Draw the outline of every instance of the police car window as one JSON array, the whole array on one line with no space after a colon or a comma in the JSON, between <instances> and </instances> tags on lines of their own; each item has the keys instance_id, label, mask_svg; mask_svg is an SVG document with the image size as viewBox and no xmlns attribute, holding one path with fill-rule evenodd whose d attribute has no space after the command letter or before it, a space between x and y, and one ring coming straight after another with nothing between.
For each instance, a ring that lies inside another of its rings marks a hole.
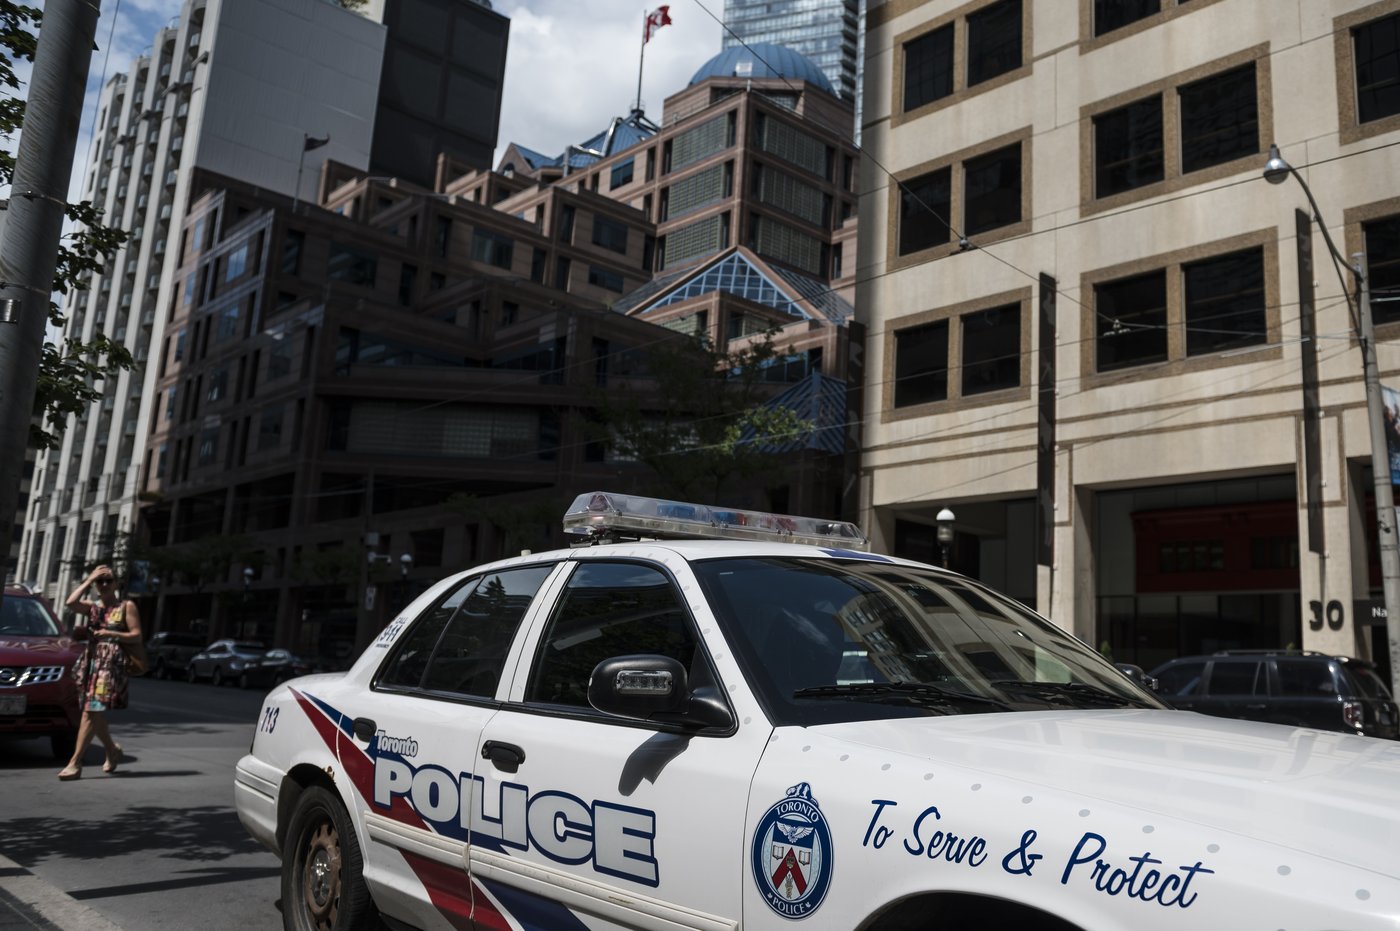
<instances>
[{"instance_id":1,"label":"police car window","mask_svg":"<svg viewBox=\"0 0 1400 931\"><path fill-rule=\"evenodd\" d=\"M448 622L481 580L474 577L450 592L426 611L399 637L392 654L375 683L380 686L416 688L420 685L430 657Z\"/></svg>"},{"instance_id":2,"label":"police car window","mask_svg":"<svg viewBox=\"0 0 1400 931\"><path fill-rule=\"evenodd\" d=\"M1161 702L1139 688L1081 642L986 588L924 569L884 561L788 557L745 557L705 560L691 563L721 624L774 723L803 725L894 717L1082 707L1161 707Z\"/></svg>"},{"instance_id":3,"label":"police car window","mask_svg":"<svg viewBox=\"0 0 1400 931\"><path fill-rule=\"evenodd\" d=\"M527 702L588 708L587 687L594 667L604 659L626 654L657 654L675 658L694 673L697 641L688 615L670 579L656 568L638 563L615 563L590 560L579 565L570 578L541 641L526 696Z\"/></svg>"},{"instance_id":4,"label":"police car window","mask_svg":"<svg viewBox=\"0 0 1400 931\"><path fill-rule=\"evenodd\" d=\"M428 663L422 684L424 689L487 698L495 696L506 658L520 622L538 590L553 569L552 564L500 571L482 577L449 620Z\"/></svg>"}]
</instances>

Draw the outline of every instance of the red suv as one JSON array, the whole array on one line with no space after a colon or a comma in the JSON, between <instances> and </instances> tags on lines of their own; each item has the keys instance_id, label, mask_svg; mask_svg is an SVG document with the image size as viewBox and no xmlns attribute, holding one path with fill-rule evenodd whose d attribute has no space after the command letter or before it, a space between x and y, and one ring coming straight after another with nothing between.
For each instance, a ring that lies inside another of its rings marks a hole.
<instances>
[{"instance_id":1,"label":"red suv","mask_svg":"<svg viewBox=\"0 0 1400 931\"><path fill-rule=\"evenodd\" d=\"M38 594L22 587L6 586L0 609L0 737L49 737L55 758L65 760L72 756L80 714L77 692L73 677L73 666L81 652L81 645L71 639L46 601Z\"/></svg>"}]
</instances>

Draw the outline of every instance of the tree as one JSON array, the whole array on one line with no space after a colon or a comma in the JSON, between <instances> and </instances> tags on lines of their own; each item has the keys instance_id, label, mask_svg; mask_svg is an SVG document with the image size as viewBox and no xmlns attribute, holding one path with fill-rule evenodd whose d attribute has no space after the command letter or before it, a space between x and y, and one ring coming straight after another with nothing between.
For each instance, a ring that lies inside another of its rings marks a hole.
<instances>
[{"instance_id":1,"label":"tree","mask_svg":"<svg viewBox=\"0 0 1400 931\"><path fill-rule=\"evenodd\" d=\"M595 439L609 444L618 453L652 468L655 494L681 499L719 501L732 492L731 482L774 479L789 462L770 447L803 439L815 426L789 409L764 404L775 393L772 385L764 381L764 367L778 356L770 334L731 351L721 351L701 340L662 341L648 349L645 377L594 393L598 419L591 426Z\"/></svg>"},{"instance_id":2,"label":"tree","mask_svg":"<svg viewBox=\"0 0 1400 931\"><path fill-rule=\"evenodd\" d=\"M42 350L34 408L36 420L30 427L30 444L40 449L55 448L61 443L61 433L69 415L81 413L103 394L97 384L107 377L135 366L130 352L97 332L89 342L70 335L59 344L47 341ZM75 226L60 244L52 290L69 294L87 289L89 281L128 240L128 232L102 225L102 211L88 201L66 204L65 215ZM22 88L14 67L16 61L33 61L43 11L6 0L0 0L0 82L14 92ZM0 138L11 142L22 127L26 102L17 96L0 97ZM11 151L0 150L0 186L10 185L16 160ZM66 320L52 300L48 309L50 325L59 329Z\"/></svg>"}]
</instances>

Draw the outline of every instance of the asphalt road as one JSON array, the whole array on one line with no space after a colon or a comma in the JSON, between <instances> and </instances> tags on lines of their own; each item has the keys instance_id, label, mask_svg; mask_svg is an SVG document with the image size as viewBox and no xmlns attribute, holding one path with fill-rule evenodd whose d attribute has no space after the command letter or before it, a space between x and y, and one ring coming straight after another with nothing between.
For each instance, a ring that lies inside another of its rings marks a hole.
<instances>
[{"instance_id":1,"label":"asphalt road","mask_svg":"<svg viewBox=\"0 0 1400 931\"><path fill-rule=\"evenodd\" d=\"M117 774L102 774L103 752L96 741L88 751L82 779L61 783L46 740L0 741L0 894L0 927L0 931L59 928L72 931L101 924L99 917L126 931L197 928L201 931L251 931L280 928L278 859L247 836L233 809L233 767L250 745L263 693L195 684L138 679L133 682L130 709L111 714L112 732L128 756ZM26 889L67 893L48 897L70 907L71 920L55 916L53 910L25 905Z\"/></svg>"}]
</instances>

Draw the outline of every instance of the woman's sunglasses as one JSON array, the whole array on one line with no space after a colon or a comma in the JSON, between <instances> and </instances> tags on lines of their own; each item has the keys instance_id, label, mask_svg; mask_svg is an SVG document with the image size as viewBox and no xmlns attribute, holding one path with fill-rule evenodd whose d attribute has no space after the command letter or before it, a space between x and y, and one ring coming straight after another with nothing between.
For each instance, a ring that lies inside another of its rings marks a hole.
<instances>
[{"instance_id":1,"label":"woman's sunglasses","mask_svg":"<svg viewBox=\"0 0 1400 931\"><path fill-rule=\"evenodd\" d=\"M102 585L106 585L113 584L115 580L113 577L103 577L96 580L97 584Z\"/></svg>"}]
</instances>

